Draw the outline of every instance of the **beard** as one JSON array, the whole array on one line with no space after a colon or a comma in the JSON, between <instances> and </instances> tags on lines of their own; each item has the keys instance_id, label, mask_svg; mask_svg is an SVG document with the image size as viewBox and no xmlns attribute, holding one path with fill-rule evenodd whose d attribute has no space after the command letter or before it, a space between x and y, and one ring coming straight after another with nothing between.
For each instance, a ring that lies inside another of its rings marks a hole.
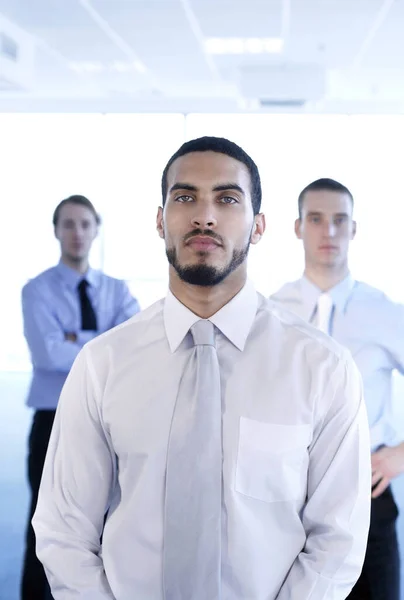
<instances>
[{"instance_id":1,"label":"beard","mask_svg":"<svg viewBox=\"0 0 404 600\"><path fill-rule=\"evenodd\" d=\"M169 263L176 271L180 279L186 283L197 286L206 287L212 287L219 284L223 281L245 261L249 252L250 242L243 248L234 250L231 259L228 264L220 269L210 265L205 264L185 265L181 265L178 260L176 249L172 247L166 249L166 255ZM206 252L200 252L199 257L207 256Z\"/></svg>"}]
</instances>

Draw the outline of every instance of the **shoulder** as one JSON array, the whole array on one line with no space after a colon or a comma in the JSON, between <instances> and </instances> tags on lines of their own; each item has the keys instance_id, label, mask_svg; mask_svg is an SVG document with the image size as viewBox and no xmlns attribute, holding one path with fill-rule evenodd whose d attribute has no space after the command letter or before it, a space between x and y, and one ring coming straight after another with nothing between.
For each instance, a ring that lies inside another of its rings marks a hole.
<instances>
[{"instance_id":1,"label":"shoulder","mask_svg":"<svg viewBox=\"0 0 404 600\"><path fill-rule=\"evenodd\" d=\"M298 313L301 309L303 297L302 298L301 281L300 279L295 281L289 282L285 284L276 292L270 296L270 301L274 303L287 308Z\"/></svg>"},{"instance_id":2,"label":"shoulder","mask_svg":"<svg viewBox=\"0 0 404 600\"><path fill-rule=\"evenodd\" d=\"M164 333L163 322L163 312L164 300L162 299L142 311L137 313L123 323L98 336L86 344L86 346L91 355L95 357L105 352L106 348L110 352L124 352L128 354L132 351L138 351L143 347L151 343L155 334L159 332L160 336Z\"/></svg>"},{"instance_id":3,"label":"shoulder","mask_svg":"<svg viewBox=\"0 0 404 600\"><path fill-rule=\"evenodd\" d=\"M293 301L296 297L300 290L300 279L295 281L286 283L274 293L270 297L270 299L276 302L282 302Z\"/></svg>"},{"instance_id":4,"label":"shoulder","mask_svg":"<svg viewBox=\"0 0 404 600\"><path fill-rule=\"evenodd\" d=\"M57 271L55 267L51 267L30 280L24 285L22 289L22 293L23 297L29 297L37 293L41 294L41 291L46 291L57 279Z\"/></svg>"},{"instance_id":5,"label":"shoulder","mask_svg":"<svg viewBox=\"0 0 404 600\"><path fill-rule=\"evenodd\" d=\"M259 311L266 322L269 334L279 341L280 346L287 349L292 357L293 352L302 351L302 355L313 357L312 363L315 363L314 357L327 359L345 362L350 360L350 352L332 338L319 330L295 314L295 312L280 304L271 297L270 299L263 298L261 304Z\"/></svg>"},{"instance_id":6,"label":"shoulder","mask_svg":"<svg viewBox=\"0 0 404 600\"><path fill-rule=\"evenodd\" d=\"M361 307L376 310L375 314L382 318L390 314L394 316L401 313L404 315L404 305L393 300L384 292L379 289L361 281L356 281L354 291L354 301L360 303Z\"/></svg>"},{"instance_id":7,"label":"shoulder","mask_svg":"<svg viewBox=\"0 0 404 600\"><path fill-rule=\"evenodd\" d=\"M262 298L257 314L253 339L258 341L256 346L259 350L259 362L261 370L274 370L276 382L290 392L294 391L303 403L307 400L310 411L316 409L317 415L324 414L334 402L341 402L351 394L351 401L357 404L361 398L361 377L349 350L299 317L293 312L269 299Z\"/></svg>"}]
</instances>

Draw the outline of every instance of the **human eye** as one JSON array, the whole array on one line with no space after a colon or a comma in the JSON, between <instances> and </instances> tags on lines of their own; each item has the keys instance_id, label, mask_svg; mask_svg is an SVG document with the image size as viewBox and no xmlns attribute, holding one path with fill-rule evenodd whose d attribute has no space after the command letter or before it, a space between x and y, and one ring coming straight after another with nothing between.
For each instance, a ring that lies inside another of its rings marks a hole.
<instances>
[{"instance_id":1,"label":"human eye","mask_svg":"<svg viewBox=\"0 0 404 600\"><path fill-rule=\"evenodd\" d=\"M345 216L335 217L334 223L337 225L342 225L346 220Z\"/></svg>"},{"instance_id":2,"label":"human eye","mask_svg":"<svg viewBox=\"0 0 404 600\"><path fill-rule=\"evenodd\" d=\"M175 202L186 203L191 202L193 201L193 197L188 195L181 195L174 198Z\"/></svg>"},{"instance_id":3,"label":"human eye","mask_svg":"<svg viewBox=\"0 0 404 600\"><path fill-rule=\"evenodd\" d=\"M238 203L238 200L236 198L229 196L222 196L219 201L224 204L233 204Z\"/></svg>"}]
</instances>

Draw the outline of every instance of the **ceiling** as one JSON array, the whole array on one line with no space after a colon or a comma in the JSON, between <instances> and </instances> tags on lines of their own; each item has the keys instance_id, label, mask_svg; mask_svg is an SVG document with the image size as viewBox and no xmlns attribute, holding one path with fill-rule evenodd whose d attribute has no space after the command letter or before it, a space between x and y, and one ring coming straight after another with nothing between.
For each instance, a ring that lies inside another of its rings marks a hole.
<instances>
[{"instance_id":1,"label":"ceiling","mask_svg":"<svg viewBox=\"0 0 404 600\"><path fill-rule=\"evenodd\" d=\"M0 0L0 111L117 112L369 112L404 112L404 0ZM283 51L273 54L250 53L222 55L208 54L205 43L208 38L276 38L283 43Z\"/></svg>"}]
</instances>

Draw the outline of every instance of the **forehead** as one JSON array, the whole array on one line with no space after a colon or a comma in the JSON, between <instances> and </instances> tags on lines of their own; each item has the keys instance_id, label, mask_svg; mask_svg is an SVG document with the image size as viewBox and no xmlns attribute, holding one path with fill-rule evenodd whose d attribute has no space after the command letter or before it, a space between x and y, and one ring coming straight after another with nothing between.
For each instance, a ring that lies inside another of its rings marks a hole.
<instances>
[{"instance_id":1,"label":"forehead","mask_svg":"<svg viewBox=\"0 0 404 600\"><path fill-rule=\"evenodd\" d=\"M167 176L167 184L168 190L177 182L193 184L197 187L207 186L211 187L225 183L236 183L247 192L250 188L251 183L249 170L245 164L233 158L221 153L209 151L203 152L193 152L178 158L173 162L168 171Z\"/></svg>"},{"instance_id":2,"label":"forehead","mask_svg":"<svg viewBox=\"0 0 404 600\"><path fill-rule=\"evenodd\" d=\"M91 219L95 220L95 217L92 211L88 208L84 206L72 203L67 203L61 207L59 215L60 220L72 219L77 220L87 220Z\"/></svg>"},{"instance_id":3,"label":"forehead","mask_svg":"<svg viewBox=\"0 0 404 600\"><path fill-rule=\"evenodd\" d=\"M303 213L314 212L326 214L337 214L341 213L352 214L352 200L348 194L335 191L325 190L318 190L314 191L308 191L304 196L302 209Z\"/></svg>"}]
</instances>

